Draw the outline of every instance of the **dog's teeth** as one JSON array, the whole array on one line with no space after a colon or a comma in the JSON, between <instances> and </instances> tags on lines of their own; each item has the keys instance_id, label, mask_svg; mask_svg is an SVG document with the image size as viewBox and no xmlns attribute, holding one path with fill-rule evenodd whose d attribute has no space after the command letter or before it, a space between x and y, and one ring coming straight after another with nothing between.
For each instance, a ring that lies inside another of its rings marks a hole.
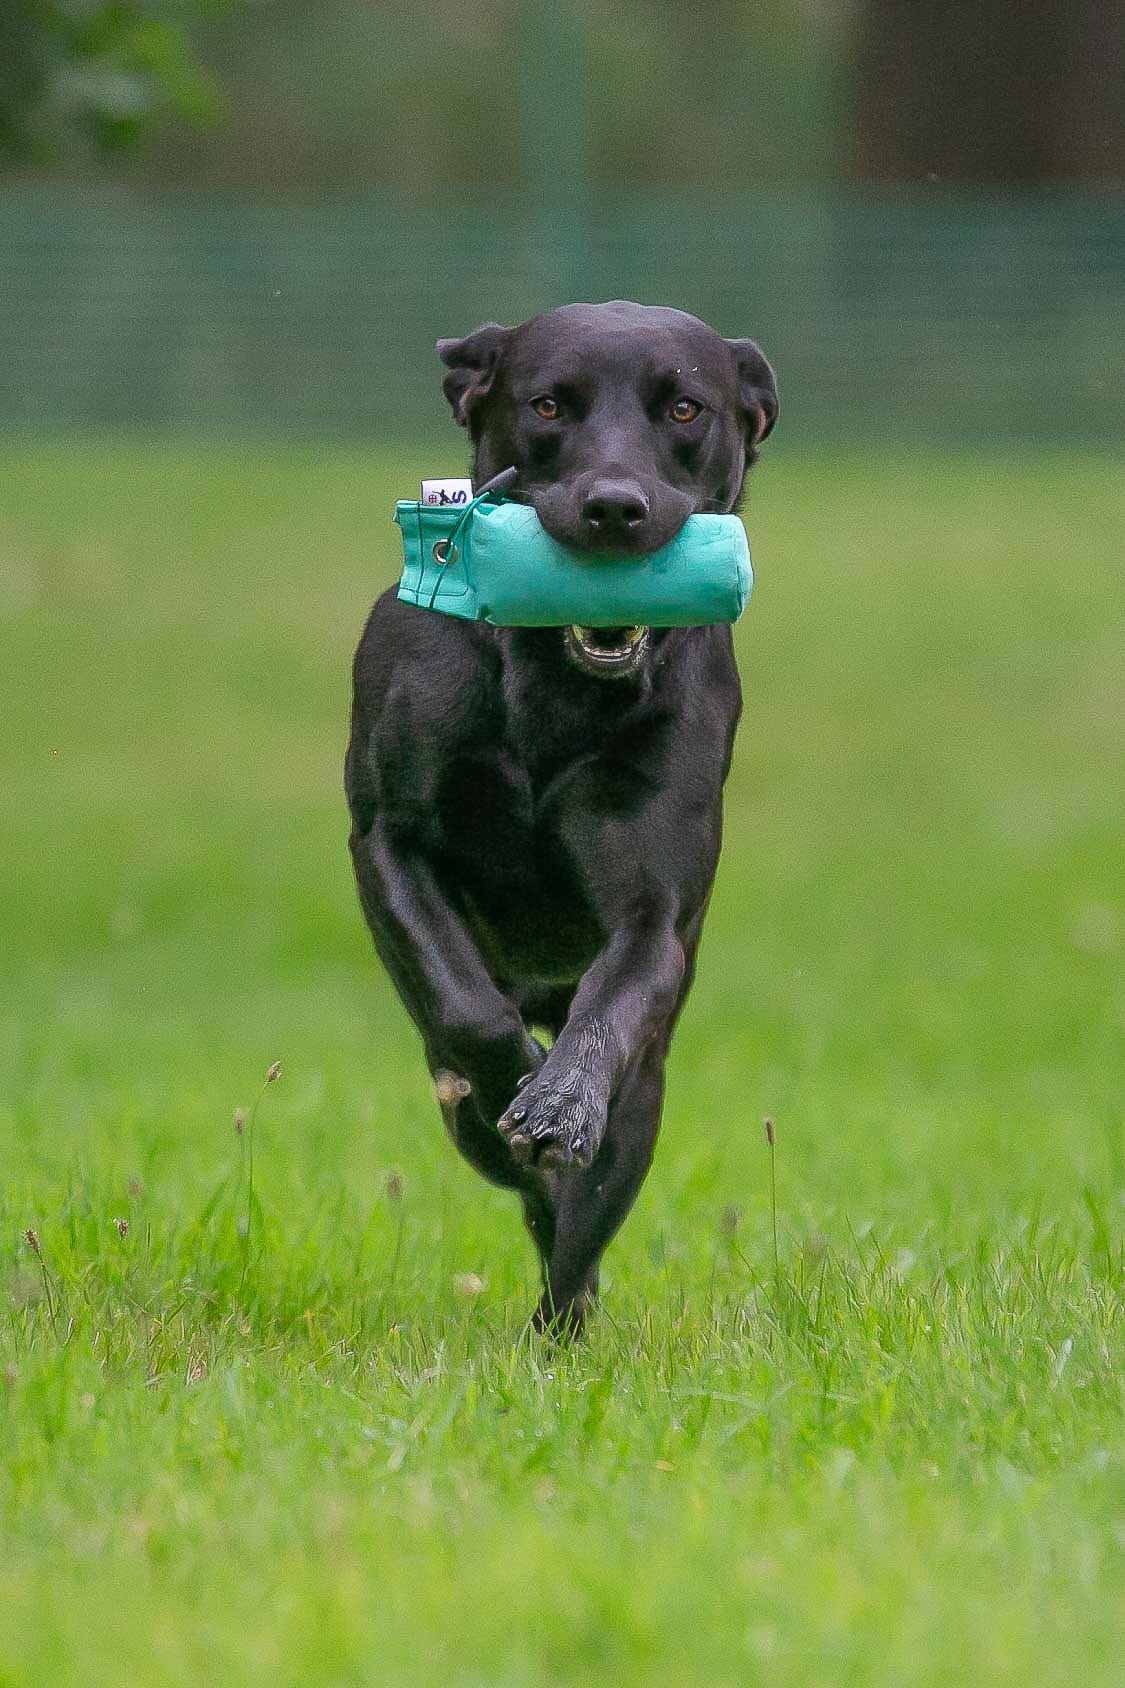
<instances>
[{"instance_id":1,"label":"dog's teeth","mask_svg":"<svg viewBox=\"0 0 1125 1688\"><path fill-rule=\"evenodd\" d=\"M580 648L589 663L605 671L624 670L636 651L643 643L648 630L645 626L634 625L614 628L597 628L571 623L570 634L572 642ZM611 636L616 643L607 642Z\"/></svg>"}]
</instances>

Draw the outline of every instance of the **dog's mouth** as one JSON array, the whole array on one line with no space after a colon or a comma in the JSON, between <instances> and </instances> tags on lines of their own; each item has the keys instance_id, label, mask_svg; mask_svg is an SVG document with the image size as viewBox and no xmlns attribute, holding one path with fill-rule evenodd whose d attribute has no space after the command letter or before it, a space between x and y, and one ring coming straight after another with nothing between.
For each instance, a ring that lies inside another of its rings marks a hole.
<instances>
[{"instance_id":1,"label":"dog's mouth","mask_svg":"<svg viewBox=\"0 0 1125 1688\"><path fill-rule=\"evenodd\" d=\"M567 654L584 671L603 677L620 676L634 670L640 661L648 641L648 628L638 625L594 628L572 623L564 632Z\"/></svg>"}]
</instances>

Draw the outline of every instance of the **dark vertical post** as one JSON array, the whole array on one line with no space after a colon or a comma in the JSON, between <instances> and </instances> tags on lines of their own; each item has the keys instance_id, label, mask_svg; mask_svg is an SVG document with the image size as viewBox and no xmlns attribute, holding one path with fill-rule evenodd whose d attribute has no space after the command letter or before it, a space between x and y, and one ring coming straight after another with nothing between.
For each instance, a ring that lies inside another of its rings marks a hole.
<instances>
[{"instance_id":1,"label":"dark vertical post","mask_svg":"<svg viewBox=\"0 0 1125 1688\"><path fill-rule=\"evenodd\" d=\"M589 172L587 145L587 99L584 0L520 0L520 135L522 172L532 270L538 273L546 290L544 306L585 297L590 287Z\"/></svg>"},{"instance_id":2,"label":"dark vertical post","mask_svg":"<svg viewBox=\"0 0 1125 1688\"><path fill-rule=\"evenodd\" d=\"M893 0L864 0L857 12L855 43L855 174L864 180L986 185L1004 188L1062 182L1100 183L1115 188L1125 175L1125 0Z\"/></svg>"}]
</instances>

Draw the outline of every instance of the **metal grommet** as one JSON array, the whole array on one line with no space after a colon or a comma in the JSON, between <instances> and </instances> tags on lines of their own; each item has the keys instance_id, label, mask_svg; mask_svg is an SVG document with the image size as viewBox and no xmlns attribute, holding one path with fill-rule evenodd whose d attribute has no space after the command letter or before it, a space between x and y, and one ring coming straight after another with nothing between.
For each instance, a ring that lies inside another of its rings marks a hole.
<instances>
[{"instance_id":1,"label":"metal grommet","mask_svg":"<svg viewBox=\"0 0 1125 1688\"><path fill-rule=\"evenodd\" d=\"M457 547L444 540L436 540L432 547L432 556L437 563L443 566L456 561L458 556L458 551Z\"/></svg>"}]
</instances>

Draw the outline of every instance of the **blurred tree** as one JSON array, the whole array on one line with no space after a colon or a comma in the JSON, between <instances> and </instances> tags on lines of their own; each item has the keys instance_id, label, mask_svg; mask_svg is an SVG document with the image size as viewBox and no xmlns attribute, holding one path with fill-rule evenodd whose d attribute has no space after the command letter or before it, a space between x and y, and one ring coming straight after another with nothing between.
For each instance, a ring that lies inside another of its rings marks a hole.
<instances>
[{"instance_id":1,"label":"blurred tree","mask_svg":"<svg viewBox=\"0 0 1125 1688\"><path fill-rule=\"evenodd\" d=\"M862 0L856 32L856 175L865 180L888 181L934 178L965 184L1125 183L1125 0Z\"/></svg>"},{"instance_id":2,"label":"blurred tree","mask_svg":"<svg viewBox=\"0 0 1125 1688\"><path fill-rule=\"evenodd\" d=\"M516 85L521 0L477 0L469 12L461 0L315 0L258 0L237 5L192 33L193 46L224 97L224 121L196 135L166 124L138 158L121 163L121 174L155 184L190 182L195 187L310 199L390 188L423 200L517 181L519 133Z\"/></svg>"},{"instance_id":3,"label":"blurred tree","mask_svg":"<svg viewBox=\"0 0 1125 1688\"><path fill-rule=\"evenodd\" d=\"M202 15L218 10L225 0L0 0L0 160L28 163L59 153L77 134L102 153L135 146L149 120L159 112L171 112L195 122L213 115L217 100L210 82L197 68L186 45L185 28Z\"/></svg>"},{"instance_id":4,"label":"blurred tree","mask_svg":"<svg viewBox=\"0 0 1125 1688\"><path fill-rule=\"evenodd\" d=\"M586 162L596 192L643 186L691 197L794 184L839 175L846 129L848 46L855 0L697 0L689 9L673 0L475 0L470 13L459 0L270 0L159 0L140 0L127 11L179 22L191 56L222 99L223 121L192 132L173 122L151 126L144 147L99 158L97 172L124 181L306 199L387 190L418 200L452 200L464 193L498 192L539 202L544 159L566 120L563 95L577 73L565 51L558 54L558 76L528 73L556 39L585 36ZM45 0L0 0L18 12L41 9ZM89 172L88 161L72 148L66 167ZM68 0L68 10L90 14L103 6ZM568 138L559 169L572 165L576 150Z\"/></svg>"},{"instance_id":5,"label":"blurred tree","mask_svg":"<svg viewBox=\"0 0 1125 1688\"><path fill-rule=\"evenodd\" d=\"M839 176L841 139L846 137L848 52L854 0L694 0L688 7L671 0L615 0L609 5L586 4L590 88L592 173L600 187L649 186L689 198L790 186Z\"/></svg>"},{"instance_id":6,"label":"blurred tree","mask_svg":"<svg viewBox=\"0 0 1125 1688\"><path fill-rule=\"evenodd\" d=\"M638 188L713 204L718 197L856 177L871 182L919 181L932 176L973 185L1062 181L1125 182L1125 0L692 0L473 0L291 0L0 0L0 159L139 183L308 199L385 190L422 202L496 192L539 204L548 170L574 175L581 155L595 197ZM578 60L584 60L585 126L581 148L571 133ZM193 128L157 116L205 117L221 106L224 121ZM582 183L564 178L549 198L582 200ZM578 35L585 48L573 63L558 42ZM543 74L543 56L554 57L557 74Z\"/></svg>"}]
</instances>

